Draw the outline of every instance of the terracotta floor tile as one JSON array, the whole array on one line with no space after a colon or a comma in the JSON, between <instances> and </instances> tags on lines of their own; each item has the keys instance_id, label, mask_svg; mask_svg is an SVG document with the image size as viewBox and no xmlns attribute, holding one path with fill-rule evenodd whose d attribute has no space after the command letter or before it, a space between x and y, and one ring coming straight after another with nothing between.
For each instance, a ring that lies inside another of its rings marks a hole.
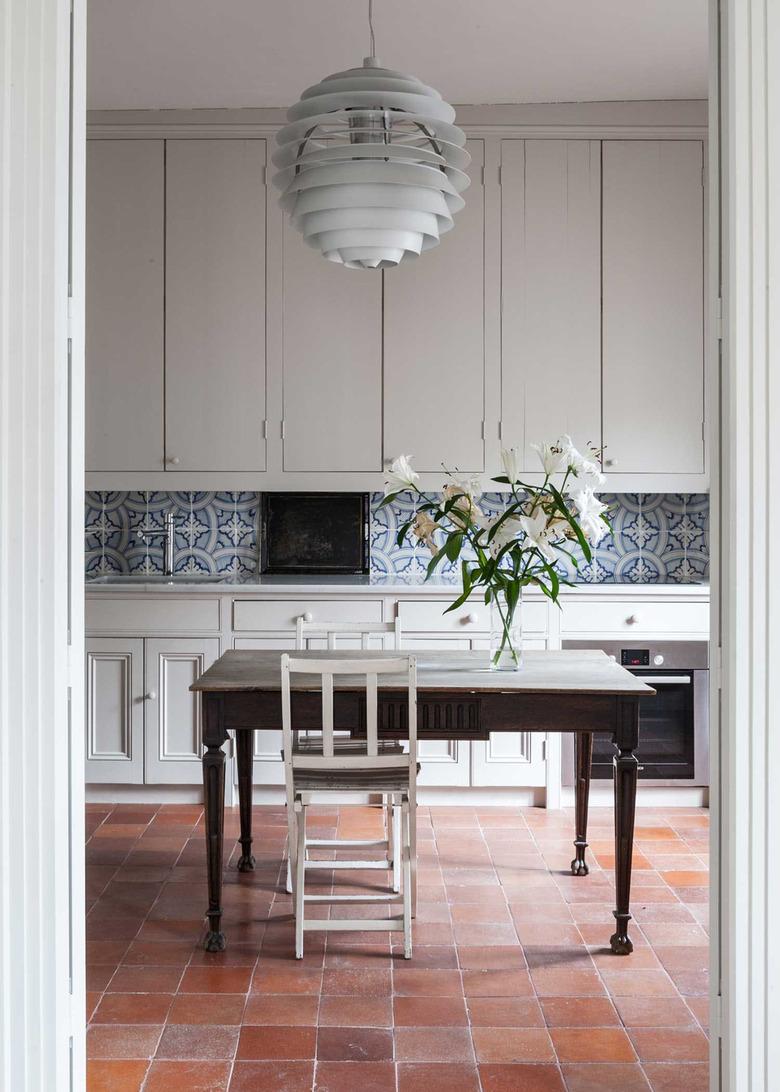
<instances>
[{"instance_id":1,"label":"terracotta floor tile","mask_svg":"<svg viewBox=\"0 0 780 1092\"><path fill-rule=\"evenodd\" d=\"M709 966L709 948L695 945L691 947L676 946L672 947L660 947L656 946L655 950L661 963L669 972L683 970L690 971L707 971Z\"/></svg>"},{"instance_id":2,"label":"terracotta floor tile","mask_svg":"<svg viewBox=\"0 0 780 1092\"><path fill-rule=\"evenodd\" d=\"M575 947L583 943L583 939L576 925L563 922L556 922L540 921L538 914L536 920L516 923L518 937L523 945L562 945Z\"/></svg>"},{"instance_id":3,"label":"terracotta floor tile","mask_svg":"<svg viewBox=\"0 0 780 1092\"><path fill-rule=\"evenodd\" d=\"M393 978L393 989L396 994L404 996L460 996L462 992L462 984L460 971L455 970L417 969L409 967L403 967L394 971Z\"/></svg>"},{"instance_id":4,"label":"terracotta floor tile","mask_svg":"<svg viewBox=\"0 0 780 1092\"><path fill-rule=\"evenodd\" d=\"M326 1061L317 1063L314 1087L314 1092L389 1092L396 1092L395 1067L392 1062L353 1062Z\"/></svg>"},{"instance_id":5,"label":"terracotta floor tile","mask_svg":"<svg viewBox=\"0 0 780 1092\"><path fill-rule=\"evenodd\" d=\"M250 968L242 967L191 966L185 971L178 992L193 993L245 993L249 988L252 972Z\"/></svg>"},{"instance_id":6,"label":"terracotta floor tile","mask_svg":"<svg viewBox=\"0 0 780 1092\"><path fill-rule=\"evenodd\" d=\"M393 1035L390 1029L355 1026L351 1027L319 1027L317 1034L317 1058L321 1061L353 1062L386 1061L393 1061Z\"/></svg>"},{"instance_id":7,"label":"terracotta floor tile","mask_svg":"<svg viewBox=\"0 0 780 1092\"><path fill-rule=\"evenodd\" d=\"M573 1062L632 1062L636 1060L636 1055L626 1032L621 1028L553 1028L550 1033L560 1063Z\"/></svg>"},{"instance_id":8,"label":"terracotta floor tile","mask_svg":"<svg viewBox=\"0 0 780 1092\"><path fill-rule=\"evenodd\" d=\"M661 1029L655 1028L632 1028L630 1034L641 1062L702 1062L708 1060L708 1039L699 1028L685 1029L666 1027Z\"/></svg>"},{"instance_id":9,"label":"terracotta floor tile","mask_svg":"<svg viewBox=\"0 0 780 1092\"><path fill-rule=\"evenodd\" d=\"M247 1000L242 1022L247 1025L264 1026L316 1026L317 1017L320 1000L316 995L296 994L267 994L251 993Z\"/></svg>"},{"instance_id":10,"label":"terracotta floor tile","mask_svg":"<svg viewBox=\"0 0 780 1092\"><path fill-rule=\"evenodd\" d=\"M312 1027L278 1027L244 1026L240 1030L240 1035L236 1057L242 1060L263 1060L280 1059L293 1060L314 1058L316 1046L316 1029Z\"/></svg>"},{"instance_id":11,"label":"terracotta floor tile","mask_svg":"<svg viewBox=\"0 0 780 1092\"><path fill-rule=\"evenodd\" d=\"M235 1026L221 1026L214 1024L205 1027L201 1025L182 1025L168 1024L164 1029L156 1054L157 1058L168 1059L215 1060L230 1059L234 1057L240 1029Z\"/></svg>"},{"instance_id":12,"label":"terracotta floor tile","mask_svg":"<svg viewBox=\"0 0 780 1092\"><path fill-rule=\"evenodd\" d=\"M174 966L184 968L192 955L193 945L189 944L174 943L169 941L153 942L134 941L128 946L121 963L128 965L135 965Z\"/></svg>"},{"instance_id":13,"label":"terracotta floor tile","mask_svg":"<svg viewBox=\"0 0 780 1092\"><path fill-rule=\"evenodd\" d=\"M694 887L704 887L707 883L707 872L695 870L670 870L661 873L662 877L669 886L673 888Z\"/></svg>"},{"instance_id":14,"label":"terracotta floor tile","mask_svg":"<svg viewBox=\"0 0 780 1092\"><path fill-rule=\"evenodd\" d=\"M451 945L420 945L415 942L413 950L413 957L410 966L416 969L424 968L441 969L458 969L458 956L455 947ZM403 945L394 945L392 950L394 958L398 963L403 957Z\"/></svg>"},{"instance_id":15,"label":"terracotta floor tile","mask_svg":"<svg viewBox=\"0 0 780 1092\"><path fill-rule=\"evenodd\" d=\"M698 946L706 948L708 944L708 936L698 923L655 923L645 923L641 928L650 944L659 947L683 946L688 947Z\"/></svg>"},{"instance_id":16,"label":"terracotta floor tile","mask_svg":"<svg viewBox=\"0 0 780 1092\"><path fill-rule=\"evenodd\" d=\"M316 1021L320 1026L351 1027L391 1027L393 1022L392 999L389 995L385 997L359 997L332 995L320 998L319 1011Z\"/></svg>"},{"instance_id":17,"label":"terracotta floor tile","mask_svg":"<svg viewBox=\"0 0 780 1092\"><path fill-rule=\"evenodd\" d=\"M595 970L570 969L560 966L554 967L543 966L532 969L531 976L534 986L539 996L604 996L605 990L601 979Z\"/></svg>"},{"instance_id":18,"label":"terracotta floor tile","mask_svg":"<svg viewBox=\"0 0 780 1092\"><path fill-rule=\"evenodd\" d=\"M562 1070L568 1092L649 1092L649 1085L640 1065L623 1063L591 1063L585 1064L563 1065ZM676 1092L690 1092L686 1085L680 1085Z\"/></svg>"},{"instance_id":19,"label":"terracotta floor tile","mask_svg":"<svg viewBox=\"0 0 780 1092\"><path fill-rule=\"evenodd\" d=\"M531 1028L475 1027L471 1030L477 1060L480 1064L495 1063L551 1062L556 1060L549 1033L546 1029Z\"/></svg>"},{"instance_id":20,"label":"terracotta floor tile","mask_svg":"<svg viewBox=\"0 0 780 1092\"><path fill-rule=\"evenodd\" d=\"M237 1025L242 1023L246 998L244 994L213 994L180 993L175 996L168 1017L168 1023L182 1025Z\"/></svg>"},{"instance_id":21,"label":"terracotta floor tile","mask_svg":"<svg viewBox=\"0 0 780 1092\"><path fill-rule=\"evenodd\" d=\"M543 997L541 1002L544 1018L550 1028L597 1028L619 1026L620 1020L614 1006L607 997Z\"/></svg>"},{"instance_id":22,"label":"terracotta floor tile","mask_svg":"<svg viewBox=\"0 0 780 1092\"><path fill-rule=\"evenodd\" d=\"M229 1092L311 1092L313 1081L314 1063L301 1061L237 1061L233 1068Z\"/></svg>"},{"instance_id":23,"label":"terracotta floor tile","mask_svg":"<svg viewBox=\"0 0 780 1092\"><path fill-rule=\"evenodd\" d=\"M251 986L252 991L261 993L310 994L319 994L322 980L322 970L287 964L273 967L258 965L253 976Z\"/></svg>"},{"instance_id":24,"label":"terracotta floor tile","mask_svg":"<svg viewBox=\"0 0 780 1092\"><path fill-rule=\"evenodd\" d=\"M463 970L463 991L466 997L514 997L527 998L532 997L534 993L529 972L524 970L507 970L490 969L486 970Z\"/></svg>"},{"instance_id":25,"label":"terracotta floor tile","mask_svg":"<svg viewBox=\"0 0 780 1092\"><path fill-rule=\"evenodd\" d=\"M225 1092L228 1087L231 1065L227 1062L219 1062L167 1060L155 1060L151 1066L144 1087L144 1092Z\"/></svg>"},{"instance_id":26,"label":"terracotta floor tile","mask_svg":"<svg viewBox=\"0 0 780 1092\"><path fill-rule=\"evenodd\" d=\"M475 1066L464 1064L432 1063L399 1063L397 1067L398 1092L480 1092L478 1072Z\"/></svg>"},{"instance_id":27,"label":"terracotta floor tile","mask_svg":"<svg viewBox=\"0 0 780 1092\"><path fill-rule=\"evenodd\" d=\"M395 1059L400 1062L464 1062L473 1064L474 1060L471 1036L467 1028L410 1028L402 1027L395 1030Z\"/></svg>"},{"instance_id":28,"label":"terracotta floor tile","mask_svg":"<svg viewBox=\"0 0 780 1092\"><path fill-rule=\"evenodd\" d=\"M87 1032L87 1057L107 1059L148 1059L154 1054L163 1028L159 1026L135 1025L92 1025Z\"/></svg>"},{"instance_id":29,"label":"terracotta floor tile","mask_svg":"<svg viewBox=\"0 0 780 1092\"><path fill-rule=\"evenodd\" d=\"M566 1092L558 1066L542 1064L503 1064L493 1065L480 1065L479 1071L483 1092Z\"/></svg>"},{"instance_id":30,"label":"terracotta floor tile","mask_svg":"<svg viewBox=\"0 0 780 1092\"><path fill-rule=\"evenodd\" d=\"M615 997L615 1005L625 1026L633 1028L638 1027L673 1028L694 1025L694 1017L680 997Z\"/></svg>"},{"instance_id":31,"label":"terracotta floor tile","mask_svg":"<svg viewBox=\"0 0 780 1092\"><path fill-rule=\"evenodd\" d=\"M174 996L169 993L150 993L146 994L124 993L105 993L92 1019L93 1024L121 1024L158 1025L165 1022Z\"/></svg>"},{"instance_id":32,"label":"terracotta floor tile","mask_svg":"<svg viewBox=\"0 0 780 1092\"><path fill-rule=\"evenodd\" d=\"M511 946L458 946L458 959L461 969L500 969L504 970L517 969L525 969L527 962L522 948L519 944Z\"/></svg>"},{"instance_id":33,"label":"terracotta floor tile","mask_svg":"<svg viewBox=\"0 0 780 1092\"><path fill-rule=\"evenodd\" d=\"M511 1027L538 1028L544 1027L544 1021L539 1002L534 999L523 999L507 997L470 997L468 1001L468 1012L472 1027L507 1028Z\"/></svg>"},{"instance_id":34,"label":"terracotta floor tile","mask_svg":"<svg viewBox=\"0 0 780 1092\"><path fill-rule=\"evenodd\" d=\"M685 1092L708 1092L709 1086L709 1068L706 1063L678 1064L670 1064L645 1064L644 1069L653 1092L680 1092L681 1088Z\"/></svg>"},{"instance_id":35,"label":"terracotta floor tile","mask_svg":"<svg viewBox=\"0 0 780 1092\"><path fill-rule=\"evenodd\" d=\"M172 993L177 989L183 973L181 968L165 966L161 967L153 966L130 966L120 965L106 987L106 993Z\"/></svg>"},{"instance_id":36,"label":"terracotta floor tile","mask_svg":"<svg viewBox=\"0 0 780 1092\"><path fill-rule=\"evenodd\" d=\"M87 1092L137 1092L142 1086L149 1064L146 1060L95 1060L87 1062Z\"/></svg>"},{"instance_id":37,"label":"terracotta floor tile","mask_svg":"<svg viewBox=\"0 0 780 1092\"><path fill-rule=\"evenodd\" d=\"M505 903L495 900L485 905L475 904L466 904L453 907L452 918L454 923L510 923L510 917L509 908Z\"/></svg>"},{"instance_id":38,"label":"terracotta floor tile","mask_svg":"<svg viewBox=\"0 0 780 1092\"><path fill-rule=\"evenodd\" d=\"M392 987L392 978L389 964L386 969L378 969L374 967L370 969L355 968L343 969L325 969L323 976L322 991L324 995L338 994L352 996L384 996L390 994Z\"/></svg>"},{"instance_id":39,"label":"terracotta floor tile","mask_svg":"<svg viewBox=\"0 0 780 1092\"><path fill-rule=\"evenodd\" d=\"M602 978L611 996L615 997L626 996L640 997L645 996L677 997L674 984L664 970L625 970L611 971L601 970Z\"/></svg>"},{"instance_id":40,"label":"terracotta floor tile","mask_svg":"<svg viewBox=\"0 0 780 1092\"><path fill-rule=\"evenodd\" d=\"M395 1026L416 1027L446 1027L467 1026L469 1022L463 997L396 996L393 1005Z\"/></svg>"}]
</instances>

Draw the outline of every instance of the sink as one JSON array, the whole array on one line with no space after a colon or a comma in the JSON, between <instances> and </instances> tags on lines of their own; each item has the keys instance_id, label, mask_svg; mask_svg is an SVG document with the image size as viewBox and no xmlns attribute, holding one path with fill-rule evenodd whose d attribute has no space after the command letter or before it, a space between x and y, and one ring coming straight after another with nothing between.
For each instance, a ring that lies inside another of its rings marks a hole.
<instances>
[{"instance_id":1,"label":"sink","mask_svg":"<svg viewBox=\"0 0 780 1092\"><path fill-rule=\"evenodd\" d=\"M106 575L87 580L87 585L144 585L153 584L158 585L215 584L227 582L232 578L232 574L178 573L174 574L148 573L135 573L133 574L114 574Z\"/></svg>"}]
</instances>

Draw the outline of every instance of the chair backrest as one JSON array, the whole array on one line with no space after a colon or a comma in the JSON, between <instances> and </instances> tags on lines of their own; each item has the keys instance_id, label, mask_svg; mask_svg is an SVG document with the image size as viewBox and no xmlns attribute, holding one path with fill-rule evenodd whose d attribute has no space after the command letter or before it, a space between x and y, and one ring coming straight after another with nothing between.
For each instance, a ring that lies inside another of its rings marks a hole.
<instances>
[{"instance_id":1,"label":"chair backrest","mask_svg":"<svg viewBox=\"0 0 780 1092\"><path fill-rule=\"evenodd\" d=\"M387 648L386 639L392 637L392 648L398 651L401 646L401 631L400 618L396 617L395 622L344 622L307 620L304 616L298 616L296 623L296 650L303 650L307 648L307 641L314 639L326 639L328 650L336 650L338 638L351 637L360 637L361 649L370 649L372 637L381 636L383 640L380 647Z\"/></svg>"},{"instance_id":2,"label":"chair backrest","mask_svg":"<svg viewBox=\"0 0 780 1092\"><path fill-rule=\"evenodd\" d=\"M417 666L415 656L384 656L368 659L294 657L284 652L281 659L283 747L286 771L294 769L358 769L375 770L384 766L396 768L409 764L411 780L415 781L417 757ZM365 753L360 750L361 739L354 739L357 753L339 754L334 747L334 680L346 676L363 677L366 696L366 726ZM291 675L319 676L322 701L322 752L296 753L294 749L294 730L291 703ZM409 753L380 754L378 746L378 691L380 678L393 675L402 677L407 695Z\"/></svg>"}]
</instances>

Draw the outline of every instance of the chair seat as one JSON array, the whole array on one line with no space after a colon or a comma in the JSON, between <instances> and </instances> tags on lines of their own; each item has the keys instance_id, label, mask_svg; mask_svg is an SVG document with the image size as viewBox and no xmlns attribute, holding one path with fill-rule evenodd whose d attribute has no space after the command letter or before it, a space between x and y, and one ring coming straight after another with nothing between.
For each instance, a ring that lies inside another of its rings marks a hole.
<instances>
[{"instance_id":1,"label":"chair seat","mask_svg":"<svg viewBox=\"0 0 780 1092\"><path fill-rule=\"evenodd\" d=\"M409 787L409 766L396 768L362 769L353 770L335 769L295 770L293 776L293 793L316 791L365 791L390 793L407 791Z\"/></svg>"},{"instance_id":2,"label":"chair seat","mask_svg":"<svg viewBox=\"0 0 780 1092\"><path fill-rule=\"evenodd\" d=\"M338 737L333 740L335 754L342 755L365 755L366 751L365 741L357 741L344 737ZM312 737L300 737L293 747L293 754L322 754L322 739L320 735ZM400 755L404 754L403 747L398 740L378 741L378 755L396 754ZM285 758L282 749L282 758Z\"/></svg>"}]
</instances>

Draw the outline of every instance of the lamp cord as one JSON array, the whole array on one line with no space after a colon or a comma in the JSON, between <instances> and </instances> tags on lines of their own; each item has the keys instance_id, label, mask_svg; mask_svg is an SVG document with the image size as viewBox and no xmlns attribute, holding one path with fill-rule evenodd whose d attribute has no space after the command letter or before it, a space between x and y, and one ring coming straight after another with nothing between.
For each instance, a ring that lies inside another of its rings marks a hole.
<instances>
[{"instance_id":1,"label":"lamp cord","mask_svg":"<svg viewBox=\"0 0 780 1092\"><path fill-rule=\"evenodd\" d=\"M370 56L374 59L376 55L375 36L373 22L373 0L368 0L368 19L370 39Z\"/></svg>"}]
</instances>

